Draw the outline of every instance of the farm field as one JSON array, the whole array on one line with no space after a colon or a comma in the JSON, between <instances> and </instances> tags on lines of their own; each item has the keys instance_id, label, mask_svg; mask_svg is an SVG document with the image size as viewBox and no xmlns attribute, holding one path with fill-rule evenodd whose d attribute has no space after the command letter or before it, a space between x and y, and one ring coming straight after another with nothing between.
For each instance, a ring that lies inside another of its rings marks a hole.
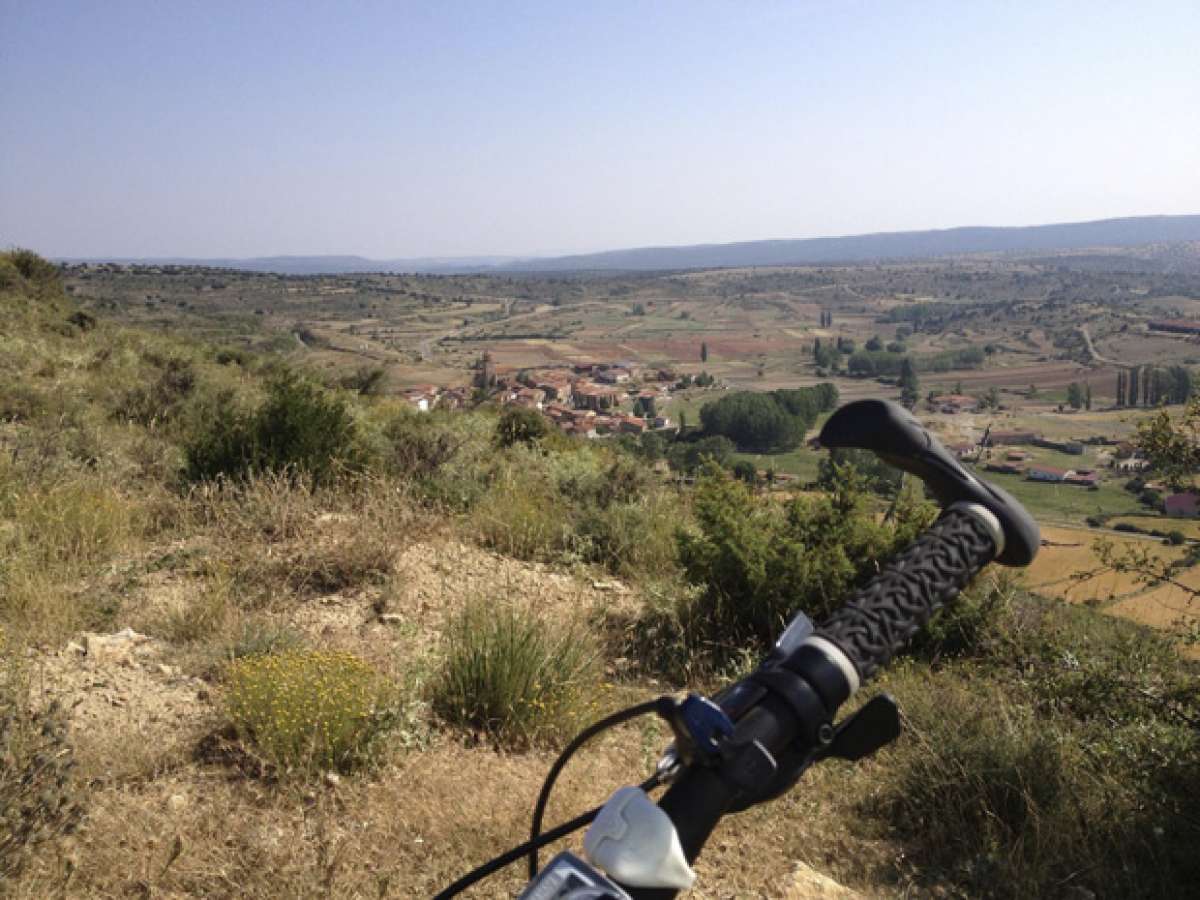
<instances>
[{"instance_id":1,"label":"farm field","mask_svg":"<svg viewBox=\"0 0 1200 900\"><path fill-rule=\"evenodd\" d=\"M1196 627L1200 622L1200 598L1191 591L1200 591L1200 569L1194 568L1180 574L1177 579L1181 585L1165 584L1121 600L1106 608L1107 613L1160 629L1185 630ZM1184 653L1193 658L1200 658L1200 646L1193 645L1184 647Z\"/></svg>"},{"instance_id":2,"label":"farm field","mask_svg":"<svg viewBox=\"0 0 1200 900\"><path fill-rule=\"evenodd\" d=\"M1179 559L1184 553L1182 548L1164 546L1158 541L1137 537L1127 537L1098 532L1090 529L1042 525L1043 546L1034 562L1023 574L1026 585L1036 593L1070 602L1102 605L1143 589L1143 585L1130 573L1107 572L1081 581L1077 576L1101 569L1101 564L1094 550L1095 541L1102 537L1112 542L1117 552L1132 546L1148 550L1155 559Z\"/></svg>"},{"instance_id":3,"label":"farm field","mask_svg":"<svg viewBox=\"0 0 1200 900\"><path fill-rule=\"evenodd\" d=\"M383 367L393 390L424 382L450 386L469 381L471 364L487 349L501 368L564 366L577 362L627 360L695 373L705 369L738 390L794 387L833 377L844 399L897 395L896 387L868 377L846 377L849 355L877 338L878 346L899 345L918 360L922 389L983 394L996 387L1007 413L1052 419L1070 382L1090 382L1098 409L1113 404L1118 366L1200 363L1200 347L1185 337L1148 332L1147 320L1187 314L1200 297L1200 274L1155 271L1098 272L1060 265L1056 260L965 258L917 264L697 271L680 273L524 275L476 274L451 275L371 274L290 276L185 266L82 264L67 269L68 288L79 301L134 324L195 334L237 336L250 347L295 334L290 352L336 375L365 364ZM969 348L987 348L983 363L974 368L927 368L924 361ZM840 373L818 369L813 352L815 341L844 344ZM1068 433L1096 412L1061 417ZM1045 421L1043 431L1058 431L1057 422Z\"/></svg>"},{"instance_id":4,"label":"farm field","mask_svg":"<svg viewBox=\"0 0 1200 900\"><path fill-rule=\"evenodd\" d=\"M1149 531L1153 530L1166 533L1178 531L1190 540L1200 540L1200 521L1194 520L1171 518L1164 516L1142 515L1144 516L1121 516L1110 520L1106 523L1107 527L1111 528L1119 524L1126 524Z\"/></svg>"}]
</instances>

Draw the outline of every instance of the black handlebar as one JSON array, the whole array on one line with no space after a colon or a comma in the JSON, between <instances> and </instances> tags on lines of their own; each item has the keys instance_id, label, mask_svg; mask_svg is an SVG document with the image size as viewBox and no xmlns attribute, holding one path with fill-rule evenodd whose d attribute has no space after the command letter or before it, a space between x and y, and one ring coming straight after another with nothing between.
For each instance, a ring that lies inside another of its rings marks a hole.
<instances>
[{"instance_id":1,"label":"black handlebar","mask_svg":"<svg viewBox=\"0 0 1200 900\"><path fill-rule=\"evenodd\" d=\"M1015 499L967 471L909 412L889 401L865 400L843 406L827 422L818 440L824 447L870 449L891 464L921 477L945 509L936 522L858 591L815 632L801 615L753 674L731 687L718 701L734 724L732 735L713 745L719 749L703 756L679 754L686 762L659 803L673 824L688 863L695 861L722 816L783 794L812 762L832 756L854 760L869 754L899 734L899 716L892 699L880 695L835 727L833 720L838 708L888 661L990 562L1022 567L1032 561L1040 545L1039 526ZM633 900L669 900L677 895L676 889L623 887ZM729 718L720 733L728 736Z\"/></svg>"},{"instance_id":2,"label":"black handlebar","mask_svg":"<svg viewBox=\"0 0 1200 900\"><path fill-rule=\"evenodd\" d=\"M863 681L872 677L927 623L931 616L960 592L997 554L996 542L978 514L953 506L903 552L888 563L880 573L856 593L817 630L817 634L835 643L850 660Z\"/></svg>"},{"instance_id":3,"label":"black handlebar","mask_svg":"<svg viewBox=\"0 0 1200 900\"><path fill-rule=\"evenodd\" d=\"M760 679L766 685L779 684L737 722L731 746L751 747L756 743L773 757L799 753L809 758L827 735L812 739L820 723L803 720L799 707L810 693L821 701L826 722L860 683L872 677L933 615L1003 550L1003 537L989 511L958 505L947 510L915 543L893 560L816 631L816 635L778 665L783 671ZM722 816L734 810L745 787L725 767L692 766L682 773L659 802L675 826L688 862L694 861ZM625 887L633 900L667 900L676 896L674 889ZM838 654L843 656L854 672L843 672L844 684L837 684Z\"/></svg>"}]
</instances>

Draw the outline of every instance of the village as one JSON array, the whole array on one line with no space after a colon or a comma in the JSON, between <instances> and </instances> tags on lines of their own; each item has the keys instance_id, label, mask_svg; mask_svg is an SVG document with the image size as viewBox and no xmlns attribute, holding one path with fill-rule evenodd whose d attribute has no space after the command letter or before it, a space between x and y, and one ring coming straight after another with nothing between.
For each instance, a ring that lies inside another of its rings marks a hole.
<instances>
[{"instance_id":1,"label":"village","mask_svg":"<svg viewBox=\"0 0 1200 900\"><path fill-rule=\"evenodd\" d=\"M427 411L435 407L456 408L469 404L482 393L500 405L516 405L541 412L565 433L586 438L594 438L609 434L640 434L646 431L672 429L676 425L662 411L674 390L692 385L694 376L680 375L671 369L650 367L631 361L603 362L581 362L568 365L524 369L498 368L486 350L476 364L472 386L445 389L432 384L416 386L402 395L417 411ZM696 384L710 382L710 377L701 373Z\"/></svg>"}]
</instances>

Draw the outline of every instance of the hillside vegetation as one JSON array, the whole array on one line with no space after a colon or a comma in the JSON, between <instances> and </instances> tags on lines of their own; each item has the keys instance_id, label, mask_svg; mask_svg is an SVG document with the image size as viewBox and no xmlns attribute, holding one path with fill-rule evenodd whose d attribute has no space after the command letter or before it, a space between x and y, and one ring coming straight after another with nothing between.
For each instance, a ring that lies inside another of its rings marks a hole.
<instances>
[{"instance_id":1,"label":"hillside vegetation","mask_svg":"<svg viewBox=\"0 0 1200 900\"><path fill-rule=\"evenodd\" d=\"M665 690L713 689L754 659L797 607L823 616L934 514L912 487L896 489L887 521L853 463L829 465L823 494L761 494L696 451L694 486L658 476L632 448L566 437L490 408L420 414L399 400L335 387L271 354L128 327L74 306L49 263L20 250L0 257L0 896L424 897L522 837L541 777L566 739L590 719ZM1197 882L1200 699L1195 670L1157 633L1024 593L992 570L880 681L905 710L906 734L867 763L822 765L785 799L725 822L700 864L700 896L779 896L802 861L859 890L880 896L1178 897ZM563 821L649 769L668 736L650 723L605 737L565 774L548 821ZM515 870L496 877L479 896L514 895L522 880Z\"/></svg>"}]
</instances>

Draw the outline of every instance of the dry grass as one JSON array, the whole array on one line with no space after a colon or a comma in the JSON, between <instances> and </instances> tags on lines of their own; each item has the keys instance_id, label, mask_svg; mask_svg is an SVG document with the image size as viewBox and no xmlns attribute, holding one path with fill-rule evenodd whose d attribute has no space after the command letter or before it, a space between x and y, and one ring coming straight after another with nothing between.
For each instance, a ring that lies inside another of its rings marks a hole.
<instances>
[{"instance_id":1,"label":"dry grass","mask_svg":"<svg viewBox=\"0 0 1200 900\"><path fill-rule=\"evenodd\" d=\"M1024 571L1025 584L1038 594L1078 603L1105 603L1143 588L1134 573L1109 571L1081 581L1079 575L1100 570L1102 565L1094 550L1097 534L1093 531L1044 525L1041 538L1052 543L1041 548L1033 564ZM1108 535L1118 552L1125 547L1134 546L1148 549L1155 558L1176 559L1182 555L1182 549L1165 547L1155 541L1142 538Z\"/></svg>"},{"instance_id":2,"label":"dry grass","mask_svg":"<svg viewBox=\"0 0 1200 900\"><path fill-rule=\"evenodd\" d=\"M1164 516L1120 516L1107 521L1106 526L1111 528L1123 523L1148 531L1154 530L1168 534L1173 531L1178 531L1191 539L1200 539L1200 521L1168 518Z\"/></svg>"}]
</instances>

